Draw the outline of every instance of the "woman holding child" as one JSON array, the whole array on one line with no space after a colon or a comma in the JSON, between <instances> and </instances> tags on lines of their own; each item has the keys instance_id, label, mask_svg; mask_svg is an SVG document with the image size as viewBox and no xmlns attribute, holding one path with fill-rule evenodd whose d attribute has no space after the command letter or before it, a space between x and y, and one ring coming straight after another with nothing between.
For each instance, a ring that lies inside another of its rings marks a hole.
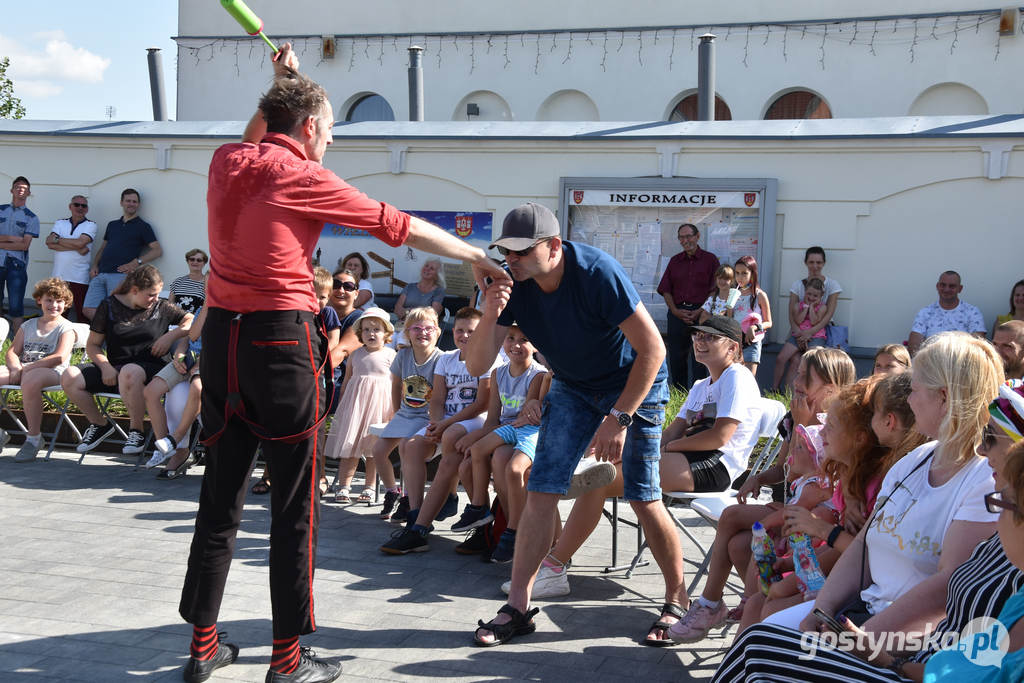
<instances>
[{"instance_id":1,"label":"woman holding child","mask_svg":"<svg viewBox=\"0 0 1024 683\"><path fill-rule=\"evenodd\" d=\"M800 644L807 638L792 629L819 631L818 619L809 612L815 607L847 624L873 633L923 631L947 612L948 618L964 613L954 603L967 603L957 581L979 581L981 577L964 577L956 568L969 559L974 563L980 554L971 550L994 531L996 515L986 509L984 497L992 488L991 467L975 450L981 443L991 456L992 446L986 439L990 400L998 394L1002 367L993 350L984 342L964 333L950 332L930 338L914 360L910 401L920 433L937 439L911 451L890 469L883 480L877 504L870 518L836 564L814 603L807 602L771 616L766 624L755 626L742 633L717 672L715 681L774 680L841 680L855 665L870 670L877 680L905 680L901 676L921 674L903 668L905 662L884 654L877 666L865 667L854 655L842 654L845 670L824 667L822 661L810 661ZM895 676L877 671L892 664ZM942 604L949 584L949 605ZM866 680L862 674L844 680ZM829 653L829 662L840 653Z\"/></svg>"}]
</instances>

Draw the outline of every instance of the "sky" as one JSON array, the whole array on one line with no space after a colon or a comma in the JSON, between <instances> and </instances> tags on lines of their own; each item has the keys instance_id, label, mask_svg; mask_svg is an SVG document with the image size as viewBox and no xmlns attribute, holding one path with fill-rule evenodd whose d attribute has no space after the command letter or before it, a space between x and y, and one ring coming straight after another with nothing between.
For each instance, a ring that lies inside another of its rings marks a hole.
<instances>
[{"instance_id":1,"label":"sky","mask_svg":"<svg viewBox=\"0 0 1024 683\"><path fill-rule=\"evenodd\" d=\"M177 0L147 0L143 2L120 0L85 2L81 0L49 0L44 2L20 2L4 11L0 23L0 58L7 56L11 61L6 75L14 81L14 92L27 110L25 118L67 120L107 120L106 106L116 108L115 121L153 120L146 48L161 47L168 118L175 119L176 45L171 37L177 33Z\"/></svg>"}]
</instances>

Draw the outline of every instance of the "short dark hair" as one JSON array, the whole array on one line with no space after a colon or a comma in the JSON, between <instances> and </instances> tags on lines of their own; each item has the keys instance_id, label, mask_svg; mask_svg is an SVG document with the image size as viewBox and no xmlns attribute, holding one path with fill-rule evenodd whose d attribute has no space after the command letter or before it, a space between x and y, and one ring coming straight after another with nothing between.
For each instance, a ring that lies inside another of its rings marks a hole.
<instances>
[{"instance_id":1,"label":"short dark hair","mask_svg":"<svg viewBox=\"0 0 1024 683\"><path fill-rule=\"evenodd\" d=\"M367 260L358 252L353 252L346 255L338 261L338 267L342 270L350 259L355 258L359 260L362 269L361 278L364 279L369 279L370 275L369 266Z\"/></svg>"},{"instance_id":2,"label":"short dark hair","mask_svg":"<svg viewBox=\"0 0 1024 683\"><path fill-rule=\"evenodd\" d=\"M699 236L699 229L694 224L690 223L682 223L677 229L677 236L679 231L686 227L691 228L696 236Z\"/></svg>"},{"instance_id":3,"label":"short dark hair","mask_svg":"<svg viewBox=\"0 0 1024 683\"><path fill-rule=\"evenodd\" d=\"M31 189L31 184L27 178L23 176L17 176L12 182L12 187L17 184L22 183L26 185Z\"/></svg>"},{"instance_id":4,"label":"short dark hair","mask_svg":"<svg viewBox=\"0 0 1024 683\"><path fill-rule=\"evenodd\" d=\"M267 123L267 132L289 134L293 132L311 116L315 118L321 116L328 101L327 94L323 87L306 76L290 70L285 74L276 78L272 86L259 102L259 109Z\"/></svg>"},{"instance_id":5,"label":"short dark hair","mask_svg":"<svg viewBox=\"0 0 1024 683\"><path fill-rule=\"evenodd\" d=\"M141 203L141 195L136 189L132 188L127 188L122 191L120 198L122 202L127 194L134 194L138 199Z\"/></svg>"},{"instance_id":6,"label":"short dark hair","mask_svg":"<svg viewBox=\"0 0 1024 683\"><path fill-rule=\"evenodd\" d=\"M810 255L814 254L818 254L822 257L823 261L826 261L826 257L825 252L823 248L819 246L813 246L806 249L805 254L804 262L805 264Z\"/></svg>"},{"instance_id":7,"label":"short dark hair","mask_svg":"<svg viewBox=\"0 0 1024 683\"><path fill-rule=\"evenodd\" d=\"M475 320L482 318L482 312L475 308L468 306L466 306L459 309L455 314L454 319L457 320L462 320L466 319Z\"/></svg>"}]
</instances>

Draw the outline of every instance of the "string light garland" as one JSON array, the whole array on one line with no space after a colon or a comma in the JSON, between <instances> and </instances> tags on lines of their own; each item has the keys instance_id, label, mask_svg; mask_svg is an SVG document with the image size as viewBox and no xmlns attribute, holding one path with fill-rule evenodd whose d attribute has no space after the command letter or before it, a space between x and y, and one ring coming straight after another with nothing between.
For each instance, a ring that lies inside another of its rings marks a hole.
<instances>
[{"instance_id":1,"label":"string light garland","mask_svg":"<svg viewBox=\"0 0 1024 683\"><path fill-rule=\"evenodd\" d=\"M674 69L677 53L678 31L690 30L690 51L695 50L697 31L722 34L721 43L727 43L734 31L744 31L743 49L734 48L735 59L749 69L759 48L771 49L777 39L783 61L790 60L790 31L799 30L800 39L817 38L817 61L823 71L827 68L828 46L842 41L843 46L865 46L870 56L878 56L881 49L905 45L908 63L917 64L925 35L933 41L949 40L949 54L953 55L961 46L962 32L973 25L975 35L979 34L983 25L998 25L1000 10L983 11L884 17L710 26L662 26L598 29L557 29L537 31L512 31L409 34L336 35L332 37L337 53L348 49L347 71L355 70L359 62L385 68L385 41L391 39L392 53L399 54L399 40L408 41L408 45L421 44L434 52L434 65L439 72L444 64L446 43L453 48L447 59L469 60L468 73L474 73L484 59L491 59L496 39L503 40L501 55L504 70L512 69L523 56L513 49L511 40L517 36L523 49L529 40L534 47L533 70L537 76L544 67L555 68L568 65L600 47L599 67L607 73L609 58L622 52L629 40L634 48L636 63L645 68L660 55L670 71ZM197 69L228 49L237 77L242 77L244 62L258 61L263 70L267 49L251 41L246 60L238 44L249 37L181 36L175 38L182 53L191 57ZM274 36L282 42L290 41L303 56L315 45L318 58L317 67L330 68L330 63L323 58L322 36ZM553 54L562 46L564 54L558 62L543 59L542 44L545 40L546 54ZM997 35L992 45L994 62L1001 56L1001 37ZM479 55L476 47L477 37L485 41L486 49ZM618 41L614 50L609 50L609 41L617 35ZM662 40L664 31L671 31L671 39ZM722 46L720 58L728 54L728 47ZM871 31L861 25L871 21ZM751 41L757 37L761 38L758 46ZM584 51L580 52L579 40L584 43ZM463 51L467 39L470 47Z\"/></svg>"}]
</instances>

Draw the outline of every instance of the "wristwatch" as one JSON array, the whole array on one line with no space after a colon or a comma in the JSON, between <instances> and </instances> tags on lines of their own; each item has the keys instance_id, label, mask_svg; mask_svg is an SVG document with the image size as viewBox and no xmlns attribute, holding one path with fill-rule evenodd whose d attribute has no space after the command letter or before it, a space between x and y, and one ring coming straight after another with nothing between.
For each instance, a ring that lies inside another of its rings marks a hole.
<instances>
[{"instance_id":1,"label":"wristwatch","mask_svg":"<svg viewBox=\"0 0 1024 683\"><path fill-rule=\"evenodd\" d=\"M609 414L616 419L619 425L625 428L629 428L633 421L632 415L625 413L614 408L609 411Z\"/></svg>"},{"instance_id":2,"label":"wristwatch","mask_svg":"<svg viewBox=\"0 0 1024 683\"><path fill-rule=\"evenodd\" d=\"M141 258L137 258L136 260L138 265L142 266L144 262L143 261Z\"/></svg>"}]
</instances>

